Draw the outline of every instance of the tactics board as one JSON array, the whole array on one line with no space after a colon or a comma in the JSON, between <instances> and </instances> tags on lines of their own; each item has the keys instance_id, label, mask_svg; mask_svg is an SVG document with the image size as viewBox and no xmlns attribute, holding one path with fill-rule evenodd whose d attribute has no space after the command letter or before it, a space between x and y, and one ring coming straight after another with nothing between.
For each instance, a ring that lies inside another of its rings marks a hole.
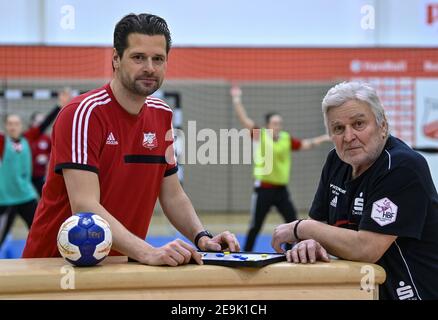
<instances>
[{"instance_id":1,"label":"tactics board","mask_svg":"<svg viewBox=\"0 0 438 320\"><path fill-rule=\"evenodd\" d=\"M203 264L210 265L216 265L234 267L262 267L274 263L283 261L287 260L284 254L276 253L266 253L244 252L214 252L198 251L202 256Z\"/></svg>"}]
</instances>

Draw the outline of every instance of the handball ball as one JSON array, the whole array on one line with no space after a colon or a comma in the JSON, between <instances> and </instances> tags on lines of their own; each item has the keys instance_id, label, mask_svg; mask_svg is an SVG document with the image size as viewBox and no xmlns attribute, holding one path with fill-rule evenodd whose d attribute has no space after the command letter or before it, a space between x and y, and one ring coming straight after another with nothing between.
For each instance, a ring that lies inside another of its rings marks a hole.
<instances>
[{"instance_id":1,"label":"handball ball","mask_svg":"<svg viewBox=\"0 0 438 320\"><path fill-rule=\"evenodd\" d=\"M63 258L72 264L78 266L93 266L100 262L109 254L112 243L112 236L109 224L101 217L95 214L87 212L81 212L69 217L60 227L57 238L57 243L58 249Z\"/></svg>"}]
</instances>

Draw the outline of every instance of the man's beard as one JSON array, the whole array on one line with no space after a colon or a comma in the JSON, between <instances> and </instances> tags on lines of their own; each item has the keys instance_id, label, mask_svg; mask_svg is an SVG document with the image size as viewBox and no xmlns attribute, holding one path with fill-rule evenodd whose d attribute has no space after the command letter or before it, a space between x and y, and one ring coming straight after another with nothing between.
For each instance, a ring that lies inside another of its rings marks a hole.
<instances>
[{"instance_id":1,"label":"man's beard","mask_svg":"<svg viewBox=\"0 0 438 320\"><path fill-rule=\"evenodd\" d=\"M130 92L135 95L145 97L149 96L159 89L160 85L161 85L160 81L156 78L155 79L157 80L153 86L148 86L146 87L142 85L138 79L133 80L135 81L129 81L131 80L127 77L123 76L121 78L121 82L124 87Z\"/></svg>"}]
</instances>

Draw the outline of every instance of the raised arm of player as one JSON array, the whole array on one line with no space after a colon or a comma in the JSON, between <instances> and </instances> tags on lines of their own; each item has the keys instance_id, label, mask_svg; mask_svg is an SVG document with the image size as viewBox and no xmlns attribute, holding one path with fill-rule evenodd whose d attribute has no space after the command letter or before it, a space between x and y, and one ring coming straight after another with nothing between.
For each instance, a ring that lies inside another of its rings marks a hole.
<instances>
[{"instance_id":1,"label":"raised arm of player","mask_svg":"<svg viewBox=\"0 0 438 320\"><path fill-rule=\"evenodd\" d=\"M245 109L242 103L242 98L241 100L242 93L241 89L237 86L233 86L230 91L230 93L236 114L240 122L243 127L248 129L251 130L255 128L255 123L252 119L248 117Z\"/></svg>"},{"instance_id":2,"label":"raised arm of player","mask_svg":"<svg viewBox=\"0 0 438 320\"><path fill-rule=\"evenodd\" d=\"M160 191L159 200L165 214L169 220L184 236L193 241L198 233L205 230L196 213L190 200L182 188L176 174L174 174L164 178ZM205 237L200 238L198 245L203 251L219 251L222 249L228 249L231 251L240 251L240 245L234 234L230 233L228 230L215 236L211 239L205 236Z\"/></svg>"},{"instance_id":3,"label":"raised arm of player","mask_svg":"<svg viewBox=\"0 0 438 320\"><path fill-rule=\"evenodd\" d=\"M98 176L94 172L74 169L63 169L63 175L68 194L72 212L92 212L102 217L110 224L113 240L113 248L123 254L136 260L141 263L151 265L166 265L175 266L188 263L193 256L197 263L202 264L201 258L191 246L181 240L176 240L156 249L130 232L100 204L100 190Z\"/></svg>"},{"instance_id":4,"label":"raised arm of player","mask_svg":"<svg viewBox=\"0 0 438 320\"><path fill-rule=\"evenodd\" d=\"M331 140L328 134L324 134L316 137L310 138L308 138L301 140L301 146L300 150L307 150L320 145L324 142L326 142L331 141Z\"/></svg>"}]
</instances>

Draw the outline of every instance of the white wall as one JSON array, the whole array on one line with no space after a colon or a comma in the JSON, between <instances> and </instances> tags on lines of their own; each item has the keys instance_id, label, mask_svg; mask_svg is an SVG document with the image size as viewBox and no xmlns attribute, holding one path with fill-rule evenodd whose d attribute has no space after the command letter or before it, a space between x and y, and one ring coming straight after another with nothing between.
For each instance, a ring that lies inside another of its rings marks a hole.
<instances>
[{"instance_id":1,"label":"white wall","mask_svg":"<svg viewBox=\"0 0 438 320\"><path fill-rule=\"evenodd\" d=\"M42 28L41 30L43 16L40 9L40 1L13 0L15 1L7 0L0 0L0 43L14 44L17 43L21 44L26 43L42 43L41 38Z\"/></svg>"},{"instance_id":2,"label":"white wall","mask_svg":"<svg viewBox=\"0 0 438 320\"><path fill-rule=\"evenodd\" d=\"M336 46L359 47L380 45L387 46L438 46L438 21L432 25L426 25L426 7L432 0L283 0L268 1L264 0L153 0L0 0L0 43L32 44L91 45L111 45L114 25L124 15L130 12L150 12L163 16L168 22L172 32L175 46L235 46L296 46L331 47ZM364 6L370 6L375 9L375 29L364 29L364 19L374 17Z\"/></svg>"},{"instance_id":3,"label":"white wall","mask_svg":"<svg viewBox=\"0 0 438 320\"><path fill-rule=\"evenodd\" d=\"M379 22L382 26L381 33L377 33L376 43L380 45L389 46L412 46L419 47L438 46L438 21L431 25L427 24L427 5L433 3L438 6L437 0L385 0L379 2L379 7L378 16ZM438 19L438 8L435 15Z\"/></svg>"}]
</instances>

